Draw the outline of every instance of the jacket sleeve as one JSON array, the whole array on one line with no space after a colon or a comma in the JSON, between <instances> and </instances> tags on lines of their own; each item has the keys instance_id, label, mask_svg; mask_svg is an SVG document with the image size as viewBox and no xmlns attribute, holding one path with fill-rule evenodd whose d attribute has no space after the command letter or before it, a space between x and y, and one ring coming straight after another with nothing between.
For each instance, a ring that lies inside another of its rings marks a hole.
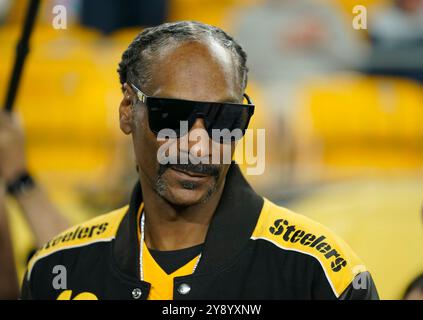
<instances>
[{"instance_id":1,"label":"jacket sleeve","mask_svg":"<svg viewBox=\"0 0 423 320\"><path fill-rule=\"evenodd\" d=\"M329 279L321 266L317 262L315 265L311 299L324 300L379 300L378 293L374 282L369 272L365 270L351 277L346 288L338 294L335 291L333 283L331 284Z\"/></svg>"},{"instance_id":2,"label":"jacket sleeve","mask_svg":"<svg viewBox=\"0 0 423 320\"><path fill-rule=\"evenodd\" d=\"M351 283L344 291L340 296L338 300L379 300L379 296L374 282L369 272L368 271L357 274Z\"/></svg>"}]
</instances>

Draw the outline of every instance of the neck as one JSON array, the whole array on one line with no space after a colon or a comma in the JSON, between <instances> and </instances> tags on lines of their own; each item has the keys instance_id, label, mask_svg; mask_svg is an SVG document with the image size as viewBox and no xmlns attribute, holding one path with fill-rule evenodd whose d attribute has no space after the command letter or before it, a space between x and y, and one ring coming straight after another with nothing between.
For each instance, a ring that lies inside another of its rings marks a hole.
<instances>
[{"instance_id":1,"label":"neck","mask_svg":"<svg viewBox=\"0 0 423 320\"><path fill-rule=\"evenodd\" d=\"M201 203L187 207L176 207L164 199L151 187L143 184L141 179L141 186L143 191L145 222L144 238L147 248L164 251L176 250L190 247L204 243L210 222L217 207L223 191L224 183L216 190L206 203Z\"/></svg>"}]
</instances>

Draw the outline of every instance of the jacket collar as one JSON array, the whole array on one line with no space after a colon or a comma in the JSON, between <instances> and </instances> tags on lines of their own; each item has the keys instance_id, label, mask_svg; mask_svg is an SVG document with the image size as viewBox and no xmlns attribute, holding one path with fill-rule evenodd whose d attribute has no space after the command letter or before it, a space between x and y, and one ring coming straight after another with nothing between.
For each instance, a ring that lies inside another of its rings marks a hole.
<instances>
[{"instance_id":1,"label":"jacket collar","mask_svg":"<svg viewBox=\"0 0 423 320\"><path fill-rule=\"evenodd\" d=\"M200 262L196 270L196 274L205 273L210 272L224 264L230 258L238 253L249 240L258 220L263 204L263 198L254 191L243 176L237 164L233 162L230 167L227 174L224 189L221 198L211 222L206 238ZM120 270L133 278L139 279L139 247L137 229L137 215L139 207L142 202L142 193L139 181L135 186L130 201L129 208L120 225L117 233L113 249L113 253Z\"/></svg>"}]
</instances>

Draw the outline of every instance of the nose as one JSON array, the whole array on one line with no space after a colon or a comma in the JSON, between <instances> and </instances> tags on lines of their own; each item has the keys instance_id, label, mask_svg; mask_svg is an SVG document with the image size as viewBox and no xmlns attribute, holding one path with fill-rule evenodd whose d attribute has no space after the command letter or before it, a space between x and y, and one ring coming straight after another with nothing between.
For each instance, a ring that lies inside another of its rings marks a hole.
<instances>
[{"instance_id":1,"label":"nose","mask_svg":"<svg viewBox=\"0 0 423 320\"><path fill-rule=\"evenodd\" d=\"M210 155L211 142L208 135L207 131L206 131L204 119L200 118L197 118L193 126L190 130L188 134L188 146L189 150L188 151L191 156L202 159L208 159Z\"/></svg>"}]
</instances>

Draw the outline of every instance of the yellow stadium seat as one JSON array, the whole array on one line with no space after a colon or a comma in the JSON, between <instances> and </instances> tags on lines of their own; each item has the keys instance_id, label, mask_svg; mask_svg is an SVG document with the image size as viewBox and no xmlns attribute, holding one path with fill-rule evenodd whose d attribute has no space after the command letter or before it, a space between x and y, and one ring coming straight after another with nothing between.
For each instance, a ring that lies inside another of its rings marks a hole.
<instances>
[{"instance_id":1,"label":"yellow stadium seat","mask_svg":"<svg viewBox=\"0 0 423 320\"><path fill-rule=\"evenodd\" d=\"M302 103L296 110L292 125L297 146L296 158L299 166L314 168L314 173L321 172L323 179L337 177L337 172L349 173L359 172L365 169L380 170L396 170L400 169L413 170L421 168L423 164L423 89L419 84L403 79L376 77L354 76L345 76L332 79L319 79L306 86L302 94Z\"/></svg>"}]
</instances>

